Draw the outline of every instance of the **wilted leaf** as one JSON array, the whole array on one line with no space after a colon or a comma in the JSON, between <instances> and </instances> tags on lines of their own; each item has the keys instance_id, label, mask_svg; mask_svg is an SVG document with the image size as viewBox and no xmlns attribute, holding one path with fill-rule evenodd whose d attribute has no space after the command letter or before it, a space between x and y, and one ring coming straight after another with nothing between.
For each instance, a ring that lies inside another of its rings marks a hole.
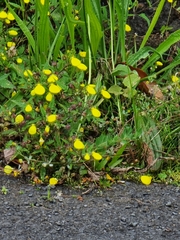
<instances>
[{"instance_id":1,"label":"wilted leaf","mask_svg":"<svg viewBox=\"0 0 180 240\"><path fill-rule=\"evenodd\" d=\"M158 86L155 82L142 81L138 86L139 90L147 94L148 95L150 95L156 98L156 99L163 100L164 98L164 96L162 92Z\"/></svg>"},{"instance_id":2,"label":"wilted leaf","mask_svg":"<svg viewBox=\"0 0 180 240\"><path fill-rule=\"evenodd\" d=\"M13 157L16 151L16 148L15 147L11 147L11 148L6 149L5 148L3 152L5 161L6 163L7 164L13 160Z\"/></svg>"},{"instance_id":3,"label":"wilted leaf","mask_svg":"<svg viewBox=\"0 0 180 240\"><path fill-rule=\"evenodd\" d=\"M132 169L135 168L131 166L131 167L124 168L118 167L113 168L111 171L114 173L123 173L127 172Z\"/></svg>"},{"instance_id":4,"label":"wilted leaf","mask_svg":"<svg viewBox=\"0 0 180 240\"><path fill-rule=\"evenodd\" d=\"M100 180L100 177L105 173L99 172L94 172L88 171L89 176L90 174L91 180L96 182Z\"/></svg>"},{"instance_id":5,"label":"wilted leaf","mask_svg":"<svg viewBox=\"0 0 180 240\"><path fill-rule=\"evenodd\" d=\"M28 164L27 163L23 161L23 162L21 166L21 171L25 173L29 172L28 171Z\"/></svg>"},{"instance_id":6,"label":"wilted leaf","mask_svg":"<svg viewBox=\"0 0 180 240\"><path fill-rule=\"evenodd\" d=\"M155 159L154 158L154 153L153 152L148 145L149 144L143 143L144 152L146 157L147 167L149 168L153 164Z\"/></svg>"}]
</instances>

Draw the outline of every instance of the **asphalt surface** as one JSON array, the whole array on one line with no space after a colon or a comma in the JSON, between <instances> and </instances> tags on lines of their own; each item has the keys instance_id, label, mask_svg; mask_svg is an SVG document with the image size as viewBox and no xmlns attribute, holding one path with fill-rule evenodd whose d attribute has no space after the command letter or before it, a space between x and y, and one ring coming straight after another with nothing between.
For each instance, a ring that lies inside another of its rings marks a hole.
<instances>
[{"instance_id":1,"label":"asphalt surface","mask_svg":"<svg viewBox=\"0 0 180 240\"><path fill-rule=\"evenodd\" d=\"M33 186L21 180L0 173L0 181L1 185L0 198L0 239L5 240L57 240L65 239L69 240L73 239L82 240L114 240L118 239L129 240L176 240L180 239L180 188L176 186L152 184L147 186L130 182L115 185L110 189L103 190L95 189L83 195L84 190L71 189L65 186L57 186L51 190L51 200L47 200L47 186ZM2 187L8 190L7 194L3 194Z\"/></svg>"}]
</instances>

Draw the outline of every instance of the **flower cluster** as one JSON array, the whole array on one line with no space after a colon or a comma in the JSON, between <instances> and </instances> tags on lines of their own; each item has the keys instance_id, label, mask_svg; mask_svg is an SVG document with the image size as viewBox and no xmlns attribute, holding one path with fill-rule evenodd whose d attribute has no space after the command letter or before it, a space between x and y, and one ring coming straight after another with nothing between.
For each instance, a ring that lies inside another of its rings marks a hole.
<instances>
[{"instance_id":1,"label":"flower cluster","mask_svg":"<svg viewBox=\"0 0 180 240\"><path fill-rule=\"evenodd\" d=\"M71 57L71 58L70 62L71 60L71 65L78 68L78 69L82 71L86 71L87 70L87 66L81 62L78 58L74 57Z\"/></svg>"},{"instance_id":2,"label":"flower cluster","mask_svg":"<svg viewBox=\"0 0 180 240\"><path fill-rule=\"evenodd\" d=\"M10 24L12 20L13 22L15 19L12 13L10 12L0 11L0 19L4 21L5 21L6 24Z\"/></svg>"},{"instance_id":3,"label":"flower cluster","mask_svg":"<svg viewBox=\"0 0 180 240\"><path fill-rule=\"evenodd\" d=\"M82 150L85 149L85 146L83 142L79 139L75 139L74 144L74 148L78 150ZM102 159L102 155L100 153L93 151L92 150L91 156L92 156L94 160L98 161ZM91 158L89 153L85 153L84 158L86 161L90 160L90 158Z\"/></svg>"}]
</instances>

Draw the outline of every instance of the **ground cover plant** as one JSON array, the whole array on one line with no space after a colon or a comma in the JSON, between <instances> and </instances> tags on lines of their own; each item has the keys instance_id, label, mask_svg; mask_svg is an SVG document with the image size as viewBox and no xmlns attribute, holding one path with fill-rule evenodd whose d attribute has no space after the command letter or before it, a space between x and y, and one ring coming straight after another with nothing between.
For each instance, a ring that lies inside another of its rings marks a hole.
<instances>
[{"instance_id":1,"label":"ground cover plant","mask_svg":"<svg viewBox=\"0 0 180 240\"><path fill-rule=\"evenodd\" d=\"M1 106L0 111L0 147L2 152L4 172L16 176L24 174L30 176L33 182L54 185L58 183L75 183L88 184L92 182L102 186L109 186L117 180L124 179L140 179L145 184L150 184L151 180L178 183L179 155L179 71L180 61L178 43L180 39L180 29L170 31L168 23L160 30L164 40L156 47L149 46L148 42L165 5L169 4L169 15L173 9L178 9L177 1L170 1L161 0L156 6L152 19L148 18L144 13L140 16L147 21L148 28L140 44L136 42L136 36L130 23L139 5L138 1L118 0L114 1L70 0L48 0L30 1L21 0L19 1L6 1L2 4L0 14L1 47L0 56L1 60L0 91ZM153 1L147 1L149 8L153 6Z\"/></svg>"}]
</instances>

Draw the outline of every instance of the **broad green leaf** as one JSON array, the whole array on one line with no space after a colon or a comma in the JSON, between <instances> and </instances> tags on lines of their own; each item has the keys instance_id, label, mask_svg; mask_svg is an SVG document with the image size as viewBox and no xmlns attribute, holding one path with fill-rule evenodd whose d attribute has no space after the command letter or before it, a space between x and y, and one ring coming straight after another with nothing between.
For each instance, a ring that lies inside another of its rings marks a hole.
<instances>
[{"instance_id":1,"label":"broad green leaf","mask_svg":"<svg viewBox=\"0 0 180 240\"><path fill-rule=\"evenodd\" d=\"M123 76L121 77L128 75L131 71L129 67L127 65L123 64L118 64L112 72L112 75L115 76Z\"/></svg>"},{"instance_id":2,"label":"broad green leaf","mask_svg":"<svg viewBox=\"0 0 180 240\"><path fill-rule=\"evenodd\" d=\"M125 90L124 88L123 95L124 96L130 99L134 97L137 93L137 90L133 88L126 88Z\"/></svg>"},{"instance_id":3,"label":"broad green leaf","mask_svg":"<svg viewBox=\"0 0 180 240\"><path fill-rule=\"evenodd\" d=\"M113 94L117 96L122 94L122 88L117 85L115 85L111 86L108 90L108 92Z\"/></svg>"},{"instance_id":4,"label":"broad green leaf","mask_svg":"<svg viewBox=\"0 0 180 240\"><path fill-rule=\"evenodd\" d=\"M136 74L132 73L133 74L130 74L124 78L123 83L126 87L130 89L137 86L138 85L140 81L140 77Z\"/></svg>"}]
</instances>

